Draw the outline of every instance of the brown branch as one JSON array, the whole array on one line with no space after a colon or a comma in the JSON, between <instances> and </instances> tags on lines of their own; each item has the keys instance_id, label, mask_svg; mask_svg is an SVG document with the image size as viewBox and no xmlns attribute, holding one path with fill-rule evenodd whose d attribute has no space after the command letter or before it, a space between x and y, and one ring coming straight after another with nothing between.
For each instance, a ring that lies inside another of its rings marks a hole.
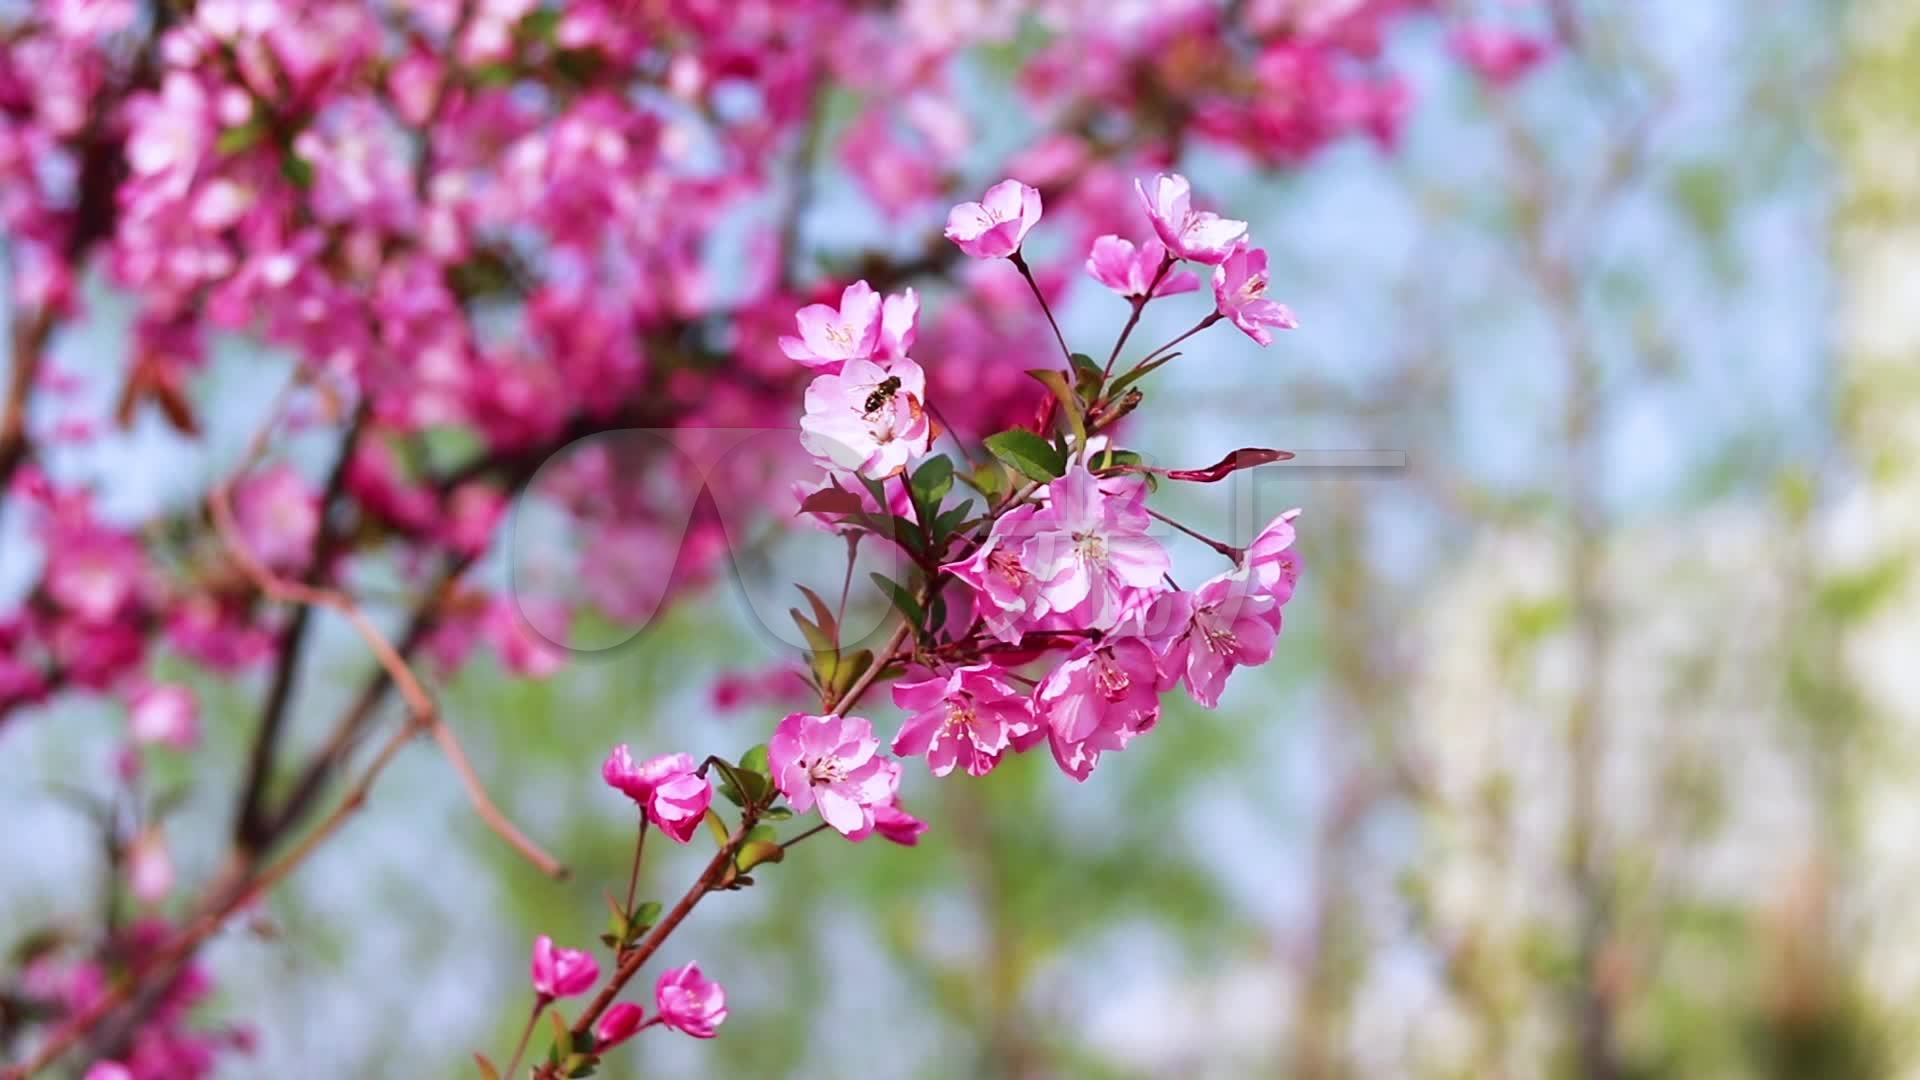
<instances>
[{"instance_id":1,"label":"brown branch","mask_svg":"<svg viewBox=\"0 0 1920 1080\"><path fill-rule=\"evenodd\" d=\"M268 847L277 833L264 821L263 805L292 692L311 622L312 606L298 605L282 637L276 665L249 759L248 770L235 816L234 841L243 850L258 852ZM320 497L320 528L304 580L308 585L319 585L338 552L341 538L331 528L334 509L345 489L345 478L370 409L364 399L358 406L342 441L340 452Z\"/></svg>"},{"instance_id":2,"label":"brown branch","mask_svg":"<svg viewBox=\"0 0 1920 1080\"><path fill-rule=\"evenodd\" d=\"M14 473L28 456L27 406L43 360L46 346L54 324L52 312L42 308L30 316L16 317L12 330L10 379L3 410L0 414L0 497L4 495Z\"/></svg>"},{"instance_id":3,"label":"brown branch","mask_svg":"<svg viewBox=\"0 0 1920 1080\"><path fill-rule=\"evenodd\" d=\"M399 691L417 725L426 728L449 755L475 809L484 822L542 872L556 878L565 878L565 868L506 821L474 774L456 740L439 717L436 704L394 646L352 598L340 590L316 586L279 577L255 557L240 534L231 510L230 479L215 486L209 499L216 532L245 575L272 599L329 608L348 619Z\"/></svg>"}]
</instances>

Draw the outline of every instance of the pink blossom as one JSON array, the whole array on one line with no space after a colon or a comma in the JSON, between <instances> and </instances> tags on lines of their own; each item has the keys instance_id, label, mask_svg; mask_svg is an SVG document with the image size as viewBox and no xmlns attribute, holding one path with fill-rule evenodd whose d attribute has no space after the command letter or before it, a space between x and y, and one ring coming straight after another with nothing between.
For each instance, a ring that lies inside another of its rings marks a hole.
<instances>
[{"instance_id":1,"label":"pink blossom","mask_svg":"<svg viewBox=\"0 0 1920 1080\"><path fill-rule=\"evenodd\" d=\"M1552 50L1548 42L1536 36L1490 25L1471 25L1457 28L1449 38L1449 47L1483 79L1494 86L1504 88L1512 85L1548 58Z\"/></svg>"},{"instance_id":2,"label":"pink blossom","mask_svg":"<svg viewBox=\"0 0 1920 1080\"><path fill-rule=\"evenodd\" d=\"M583 993L592 987L598 979L599 971L597 961L586 951L555 947L550 937L544 934L537 937L534 945L531 971L533 986L539 996L549 999L569 997Z\"/></svg>"},{"instance_id":3,"label":"pink blossom","mask_svg":"<svg viewBox=\"0 0 1920 1080\"><path fill-rule=\"evenodd\" d=\"M625 794L641 807L650 821L680 843L687 843L704 818L712 799L712 783L696 773L693 758L684 753L660 755L636 765L625 743L615 747L603 766L602 775L607 783Z\"/></svg>"},{"instance_id":4,"label":"pink blossom","mask_svg":"<svg viewBox=\"0 0 1920 1080\"><path fill-rule=\"evenodd\" d=\"M1273 337L1268 327L1290 330L1298 326L1292 312L1284 305L1265 297L1268 280L1268 256L1264 249L1242 247L1214 270L1213 283L1218 312L1262 346L1271 344Z\"/></svg>"},{"instance_id":5,"label":"pink blossom","mask_svg":"<svg viewBox=\"0 0 1920 1080\"><path fill-rule=\"evenodd\" d=\"M980 776L990 772L1008 746L1010 737L1033 725L1030 700L997 674L996 667L984 663L955 668L946 675L894 683L892 693L895 703L912 714L892 741L892 753L902 756L926 755L931 773L946 777L958 763L969 775Z\"/></svg>"},{"instance_id":6,"label":"pink blossom","mask_svg":"<svg viewBox=\"0 0 1920 1080\"><path fill-rule=\"evenodd\" d=\"M1075 780L1085 781L1105 751L1122 749L1135 737L1156 725L1160 709L1161 676L1152 649L1140 638L1126 637L1083 645L1042 681L1035 694L1035 711L1045 724L1053 754L1061 769Z\"/></svg>"},{"instance_id":7,"label":"pink blossom","mask_svg":"<svg viewBox=\"0 0 1920 1080\"><path fill-rule=\"evenodd\" d=\"M1123 296L1131 298L1145 296L1150 285L1160 273L1166 247L1158 240L1150 240L1136 247L1132 242L1113 234L1107 234L1095 239L1085 265L1089 274L1102 284ZM1154 296L1167 296L1193 291L1199 287L1198 275L1186 270L1169 270L1154 290Z\"/></svg>"},{"instance_id":8,"label":"pink blossom","mask_svg":"<svg viewBox=\"0 0 1920 1080\"><path fill-rule=\"evenodd\" d=\"M1247 230L1247 222L1222 218L1211 212L1194 210L1191 205L1191 188L1186 178L1178 174L1163 174L1156 177L1151 188L1136 179L1136 190L1147 210L1158 237L1176 257L1211 265L1218 265L1226 260Z\"/></svg>"},{"instance_id":9,"label":"pink blossom","mask_svg":"<svg viewBox=\"0 0 1920 1080\"><path fill-rule=\"evenodd\" d=\"M82 39L115 32L124 29L132 23L138 11L134 0L48 0L49 15L54 26L59 33L69 38Z\"/></svg>"},{"instance_id":10,"label":"pink blossom","mask_svg":"<svg viewBox=\"0 0 1920 1080\"><path fill-rule=\"evenodd\" d=\"M878 754L880 743L873 735L871 723L863 718L793 713L783 719L769 743L770 766L776 785L797 813L805 813L817 805L824 821L847 837L871 828L875 808L889 803L897 790L898 776L892 762Z\"/></svg>"},{"instance_id":11,"label":"pink blossom","mask_svg":"<svg viewBox=\"0 0 1920 1080\"><path fill-rule=\"evenodd\" d=\"M812 304L801 309L794 315L800 336L782 336L779 343L786 355L809 367L836 366L845 361L872 357L879 342L882 325L882 298L863 280L848 285L843 292L838 309L825 304Z\"/></svg>"},{"instance_id":12,"label":"pink blossom","mask_svg":"<svg viewBox=\"0 0 1920 1080\"><path fill-rule=\"evenodd\" d=\"M1160 590L1171 563L1164 548L1147 533L1152 524L1142 502L1143 486L1129 481L1124 494L1110 494L1083 464L1074 464L1064 476L1048 484L1049 503L1034 516L1035 537L1028 544L1028 560L1040 582L1039 595L1051 612L1064 616L1075 628L1109 629L1128 613L1143 609Z\"/></svg>"},{"instance_id":13,"label":"pink blossom","mask_svg":"<svg viewBox=\"0 0 1920 1080\"><path fill-rule=\"evenodd\" d=\"M874 832L890 842L903 846L917 846L918 840L928 830L928 825L905 810L896 797L892 803L876 808L874 812Z\"/></svg>"},{"instance_id":14,"label":"pink blossom","mask_svg":"<svg viewBox=\"0 0 1920 1080\"><path fill-rule=\"evenodd\" d=\"M118 1062L108 1061L99 1061L90 1066L84 1075L83 1080L136 1080L135 1074L125 1065Z\"/></svg>"},{"instance_id":15,"label":"pink blossom","mask_svg":"<svg viewBox=\"0 0 1920 1080\"><path fill-rule=\"evenodd\" d=\"M949 213L945 234L969 256L986 259L1007 257L1017 253L1024 238L1041 217L1042 203L1038 190L1013 179L1007 179L989 188L981 202L958 203Z\"/></svg>"},{"instance_id":16,"label":"pink blossom","mask_svg":"<svg viewBox=\"0 0 1920 1080\"><path fill-rule=\"evenodd\" d=\"M659 1022L696 1038L712 1038L728 1014L724 989L717 982L704 978L696 962L663 972L656 985L656 1003Z\"/></svg>"},{"instance_id":17,"label":"pink blossom","mask_svg":"<svg viewBox=\"0 0 1920 1080\"><path fill-rule=\"evenodd\" d=\"M271 568L286 570L304 567L311 558L321 516L318 494L294 468L282 464L249 476L235 490L233 500L234 517L249 553Z\"/></svg>"},{"instance_id":18,"label":"pink blossom","mask_svg":"<svg viewBox=\"0 0 1920 1080\"><path fill-rule=\"evenodd\" d=\"M900 294L890 294L883 300L879 338L875 351L875 357L886 362L905 359L915 339L920 303L917 291L910 287Z\"/></svg>"},{"instance_id":19,"label":"pink blossom","mask_svg":"<svg viewBox=\"0 0 1920 1080\"><path fill-rule=\"evenodd\" d=\"M595 1028L596 1050L602 1053L627 1040L641 1029L644 1016L643 1007L630 1002L621 1002L610 1007L602 1016Z\"/></svg>"},{"instance_id":20,"label":"pink blossom","mask_svg":"<svg viewBox=\"0 0 1920 1080\"><path fill-rule=\"evenodd\" d=\"M146 744L161 744L177 750L189 750L197 744L199 736L199 716L196 698L189 688L174 684L157 684L140 689L129 701L129 731L135 742Z\"/></svg>"},{"instance_id":21,"label":"pink blossom","mask_svg":"<svg viewBox=\"0 0 1920 1080\"><path fill-rule=\"evenodd\" d=\"M184 71L171 71L163 78L159 94L147 94L132 101L132 120L127 142L127 159L135 174L158 179L168 193L184 193L202 154L212 142L214 121L210 102L199 80Z\"/></svg>"},{"instance_id":22,"label":"pink blossom","mask_svg":"<svg viewBox=\"0 0 1920 1080\"><path fill-rule=\"evenodd\" d=\"M511 600L501 596L488 605L480 628L498 653L507 670L520 677L548 678L565 664L565 652L547 635L564 633L568 614L555 604L526 601L526 613ZM529 616L538 616L542 624L537 627L531 623Z\"/></svg>"},{"instance_id":23,"label":"pink blossom","mask_svg":"<svg viewBox=\"0 0 1920 1080\"><path fill-rule=\"evenodd\" d=\"M125 535L92 528L62 529L48 541L47 591L59 605L86 621L98 623L110 620L137 598L145 583L145 560L138 543Z\"/></svg>"},{"instance_id":24,"label":"pink blossom","mask_svg":"<svg viewBox=\"0 0 1920 1080\"><path fill-rule=\"evenodd\" d=\"M149 827L139 833L126 851L126 870L129 889L137 899L146 904L159 903L172 890L175 879L174 869L161 832L157 827Z\"/></svg>"},{"instance_id":25,"label":"pink blossom","mask_svg":"<svg viewBox=\"0 0 1920 1080\"><path fill-rule=\"evenodd\" d=\"M1300 572L1298 553L1293 547L1296 535L1293 523L1302 512L1297 508L1286 511L1265 527L1247 547L1245 558L1247 569L1257 588L1272 596L1277 604L1284 605L1291 597Z\"/></svg>"},{"instance_id":26,"label":"pink blossom","mask_svg":"<svg viewBox=\"0 0 1920 1080\"><path fill-rule=\"evenodd\" d=\"M1274 651L1278 626L1267 617L1277 606L1272 597L1255 592L1245 571L1238 570L1212 578L1191 594L1178 594L1173 603L1184 617L1185 629L1171 643L1162 660L1162 672L1169 678L1182 678L1195 701L1208 708L1216 707L1228 676L1238 667L1267 663Z\"/></svg>"},{"instance_id":27,"label":"pink blossom","mask_svg":"<svg viewBox=\"0 0 1920 1080\"><path fill-rule=\"evenodd\" d=\"M838 373L818 375L806 390L801 443L811 454L829 465L878 479L894 475L930 448L936 434L931 420L924 411L925 375L916 363L902 358L886 368L866 359L847 360Z\"/></svg>"},{"instance_id":28,"label":"pink blossom","mask_svg":"<svg viewBox=\"0 0 1920 1080\"><path fill-rule=\"evenodd\" d=\"M1041 579L1027 562L1028 542L1036 530L1033 520L1040 510L1032 505L1021 506L997 518L985 539L968 558L942 568L973 589L981 603L979 611L988 631L1009 644L1020 640L1023 629L1047 611L1040 595Z\"/></svg>"}]
</instances>

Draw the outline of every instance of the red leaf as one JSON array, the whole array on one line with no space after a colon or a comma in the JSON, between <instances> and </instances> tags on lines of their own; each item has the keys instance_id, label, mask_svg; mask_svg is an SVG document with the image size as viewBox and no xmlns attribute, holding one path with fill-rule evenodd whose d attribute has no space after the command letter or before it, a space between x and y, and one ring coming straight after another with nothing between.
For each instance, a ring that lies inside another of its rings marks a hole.
<instances>
[{"instance_id":1,"label":"red leaf","mask_svg":"<svg viewBox=\"0 0 1920 1080\"><path fill-rule=\"evenodd\" d=\"M1166 471L1164 475L1174 480L1211 483L1218 481L1239 470L1293 458L1294 454L1288 451L1262 448L1243 448L1230 453L1219 462L1205 469L1177 470Z\"/></svg>"},{"instance_id":2,"label":"red leaf","mask_svg":"<svg viewBox=\"0 0 1920 1080\"><path fill-rule=\"evenodd\" d=\"M838 487L827 487L809 494L801 502L798 513L833 514L858 514L863 512L864 506L858 495Z\"/></svg>"}]
</instances>

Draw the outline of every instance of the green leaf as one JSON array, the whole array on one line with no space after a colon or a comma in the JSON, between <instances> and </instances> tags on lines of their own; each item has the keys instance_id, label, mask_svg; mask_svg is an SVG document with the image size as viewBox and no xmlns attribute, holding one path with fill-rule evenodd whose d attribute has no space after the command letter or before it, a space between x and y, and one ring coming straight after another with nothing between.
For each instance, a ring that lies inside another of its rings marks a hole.
<instances>
[{"instance_id":1,"label":"green leaf","mask_svg":"<svg viewBox=\"0 0 1920 1080\"><path fill-rule=\"evenodd\" d=\"M717 846L724 848L730 838L730 831L722 818L710 808L704 817L704 821L710 833L714 836Z\"/></svg>"},{"instance_id":2,"label":"green leaf","mask_svg":"<svg viewBox=\"0 0 1920 1080\"><path fill-rule=\"evenodd\" d=\"M1073 353L1070 358L1075 375L1076 387L1084 401L1090 401L1096 399L1105 375L1102 367L1085 353Z\"/></svg>"},{"instance_id":3,"label":"green leaf","mask_svg":"<svg viewBox=\"0 0 1920 1080\"><path fill-rule=\"evenodd\" d=\"M266 125L257 121L223 130L216 141L216 152L222 155L231 155L247 150L259 144L267 132Z\"/></svg>"},{"instance_id":4,"label":"green leaf","mask_svg":"<svg viewBox=\"0 0 1920 1080\"><path fill-rule=\"evenodd\" d=\"M874 658L871 650L862 649L844 656L831 684L836 701L843 697L852 686L872 663Z\"/></svg>"},{"instance_id":5,"label":"green leaf","mask_svg":"<svg viewBox=\"0 0 1920 1080\"><path fill-rule=\"evenodd\" d=\"M947 541L969 517L974 505L973 500L966 499L943 512L934 520L932 533L935 550L941 550Z\"/></svg>"},{"instance_id":6,"label":"green leaf","mask_svg":"<svg viewBox=\"0 0 1920 1080\"><path fill-rule=\"evenodd\" d=\"M803 593L810 605L815 618L815 623L822 631L833 647L837 649L839 636L837 623L832 610L816 592L804 585L795 584L797 588Z\"/></svg>"},{"instance_id":7,"label":"green leaf","mask_svg":"<svg viewBox=\"0 0 1920 1080\"><path fill-rule=\"evenodd\" d=\"M636 909L630 923L634 930L634 934L636 938L642 933L652 928L658 921L663 909L662 902L655 900L649 900L641 903Z\"/></svg>"},{"instance_id":8,"label":"green leaf","mask_svg":"<svg viewBox=\"0 0 1920 1080\"><path fill-rule=\"evenodd\" d=\"M1138 366L1118 377L1113 381L1108 390L1109 396L1120 394L1128 387L1151 372L1182 355L1177 351Z\"/></svg>"},{"instance_id":9,"label":"green leaf","mask_svg":"<svg viewBox=\"0 0 1920 1080\"><path fill-rule=\"evenodd\" d=\"M924 613L922 607L908 590L884 575L874 572L869 575L878 587L886 594L893 605L916 629L924 624Z\"/></svg>"},{"instance_id":10,"label":"green leaf","mask_svg":"<svg viewBox=\"0 0 1920 1080\"><path fill-rule=\"evenodd\" d=\"M555 1034L555 1048L571 1045L571 1033L567 1022L564 1016L558 1008L554 1007L545 1014Z\"/></svg>"},{"instance_id":11,"label":"green leaf","mask_svg":"<svg viewBox=\"0 0 1920 1080\"><path fill-rule=\"evenodd\" d=\"M304 159L292 153L286 153L281 156L280 163L281 172L290 183L303 190L311 188L314 178L314 167Z\"/></svg>"},{"instance_id":12,"label":"green leaf","mask_svg":"<svg viewBox=\"0 0 1920 1080\"><path fill-rule=\"evenodd\" d=\"M722 782L719 786L723 795L736 806L756 805L763 800L770 787L770 780L765 774L741 768L715 755L711 762L722 774Z\"/></svg>"},{"instance_id":13,"label":"green leaf","mask_svg":"<svg viewBox=\"0 0 1920 1080\"><path fill-rule=\"evenodd\" d=\"M766 743L760 743L752 747L742 755L738 766L743 770L751 772L764 777L770 777L770 768L769 749Z\"/></svg>"},{"instance_id":14,"label":"green leaf","mask_svg":"<svg viewBox=\"0 0 1920 1080\"><path fill-rule=\"evenodd\" d=\"M1032 480L1043 483L1059 477L1065 473L1065 460L1058 450L1042 437L1024 429L1014 428L988 437L985 441L986 448L997 458Z\"/></svg>"},{"instance_id":15,"label":"green leaf","mask_svg":"<svg viewBox=\"0 0 1920 1080\"><path fill-rule=\"evenodd\" d=\"M521 31L527 36L536 40L551 41L556 29L561 20L561 14L558 10L541 8L530 12L522 18L520 23Z\"/></svg>"},{"instance_id":16,"label":"green leaf","mask_svg":"<svg viewBox=\"0 0 1920 1080\"><path fill-rule=\"evenodd\" d=\"M784 806L775 806L765 809L762 813L762 817L770 821L781 821L791 819L794 815L791 808Z\"/></svg>"},{"instance_id":17,"label":"green leaf","mask_svg":"<svg viewBox=\"0 0 1920 1080\"><path fill-rule=\"evenodd\" d=\"M1073 386L1069 385L1066 374L1056 369L1030 369L1027 374L1048 388L1059 402L1078 446L1084 446L1086 442L1086 429L1081 402Z\"/></svg>"},{"instance_id":18,"label":"green leaf","mask_svg":"<svg viewBox=\"0 0 1920 1080\"><path fill-rule=\"evenodd\" d=\"M782 862L785 850L776 842L765 840L752 840L743 844L736 856L736 864L740 872L745 873L762 864Z\"/></svg>"},{"instance_id":19,"label":"green leaf","mask_svg":"<svg viewBox=\"0 0 1920 1080\"><path fill-rule=\"evenodd\" d=\"M943 455L927 459L912 475L910 487L915 504L926 511L923 520L939 507L942 501L951 490L954 482L954 469L951 460Z\"/></svg>"},{"instance_id":20,"label":"green leaf","mask_svg":"<svg viewBox=\"0 0 1920 1080\"><path fill-rule=\"evenodd\" d=\"M796 609L790 609L790 615L811 647L810 665L816 681L822 687L830 685L838 665L838 650L832 639L819 627L808 620Z\"/></svg>"},{"instance_id":21,"label":"green leaf","mask_svg":"<svg viewBox=\"0 0 1920 1080\"><path fill-rule=\"evenodd\" d=\"M1007 490L1007 474L1004 468L994 463L983 463L972 470L973 486L989 499L993 499Z\"/></svg>"},{"instance_id":22,"label":"green leaf","mask_svg":"<svg viewBox=\"0 0 1920 1080\"><path fill-rule=\"evenodd\" d=\"M500 1080L499 1069L484 1055L475 1051L473 1055L481 1075L485 1080Z\"/></svg>"}]
</instances>

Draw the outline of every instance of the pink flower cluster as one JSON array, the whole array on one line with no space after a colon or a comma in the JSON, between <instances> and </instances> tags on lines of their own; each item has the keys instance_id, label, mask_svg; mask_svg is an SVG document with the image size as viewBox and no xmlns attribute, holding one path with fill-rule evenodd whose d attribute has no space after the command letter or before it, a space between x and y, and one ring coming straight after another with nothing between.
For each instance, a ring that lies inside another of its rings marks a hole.
<instances>
[{"instance_id":1,"label":"pink flower cluster","mask_svg":"<svg viewBox=\"0 0 1920 1080\"><path fill-rule=\"evenodd\" d=\"M1084 781L1105 751L1119 750L1158 723L1162 692L1180 684L1205 707L1215 707L1231 672L1271 659L1297 575L1291 511L1267 526L1224 572L1188 591L1171 584L1169 554L1156 535L1144 477L1111 467L1111 445L1089 443L1083 433L1058 476L1000 504L984 528L934 571L968 590L963 619L918 630L925 638L908 675L892 686L893 701L908 714L889 746L894 755L925 756L934 775L986 775L1007 755L1047 743L1062 771ZM915 343L916 296L882 297L864 281L846 287L838 307L811 305L797 314L798 334L781 341L787 356L819 371L807 393L802 440L829 474L827 486L803 494L803 505L839 529L857 531L888 515L926 532L927 516L941 510L909 493L908 470L931 453L937 435L925 371L905 354ZM1267 297L1268 255L1250 244L1247 224L1195 206L1187 179L1174 173L1134 185L1154 237L1137 243L1110 233L1095 238L1085 261L1088 273L1136 305L1197 288L1198 278L1180 263L1211 267L1216 309L1197 328L1227 320L1263 346L1296 323L1287 308ZM855 841L882 830L897 811L900 772L863 716L794 712L781 721L768 746L772 781L796 812L818 811L825 824ZM1022 256L1022 244L1043 214L1038 190L1011 178L993 186L979 202L954 206L945 235L976 259L1010 259L1045 306L1045 291Z\"/></svg>"}]
</instances>

